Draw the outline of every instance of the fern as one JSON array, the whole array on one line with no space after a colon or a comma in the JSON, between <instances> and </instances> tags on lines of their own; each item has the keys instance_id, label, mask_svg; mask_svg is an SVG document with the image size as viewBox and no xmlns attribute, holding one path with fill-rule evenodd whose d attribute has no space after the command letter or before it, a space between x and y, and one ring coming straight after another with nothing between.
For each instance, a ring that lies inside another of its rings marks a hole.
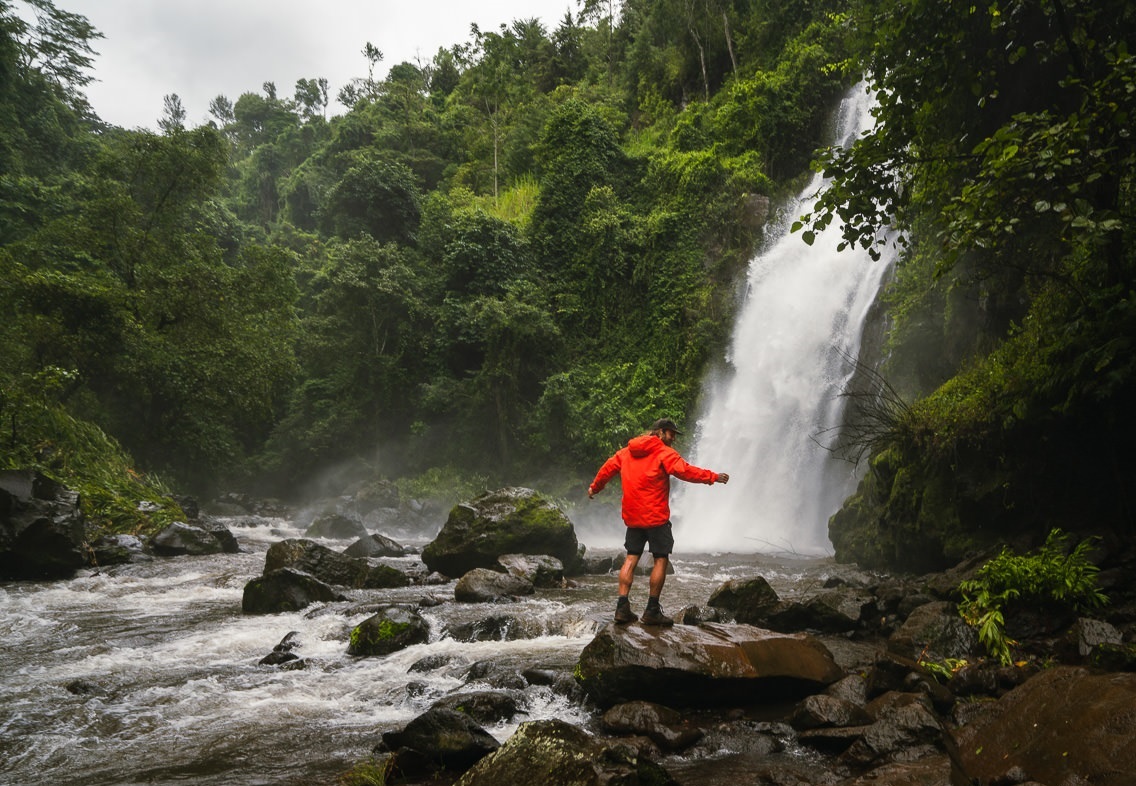
<instances>
[{"instance_id":1,"label":"fern","mask_svg":"<svg viewBox=\"0 0 1136 786\"><path fill-rule=\"evenodd\" d=\"M1068 535L1056 527L1050 533L1045 543L1035 554L1017 555L1007 548L981 567L974 578L960 583L959 590L963 597L959 605L960 614L966 622L977 630L979 640L990 654L1004 664L1012 663L1012 648L1018 642L1006 637L1003 608L1012 600L1019 598L1031 600L1053 600L1081 612L1107 604L1108 598L1097 586L1099 568L1089 560L1089 552L1097 538L1093 537L1084 540L1070 551L1068 547Z\"/></svg>"}]
</instances>

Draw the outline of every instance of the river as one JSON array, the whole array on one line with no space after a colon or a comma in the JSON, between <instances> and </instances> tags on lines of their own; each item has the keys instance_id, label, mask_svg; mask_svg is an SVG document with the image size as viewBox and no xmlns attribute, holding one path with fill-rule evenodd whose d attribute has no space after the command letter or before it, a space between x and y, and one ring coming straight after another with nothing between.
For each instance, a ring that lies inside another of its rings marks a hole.
<instances>
[{"instance_id":1,"label":"river","mask_svg":"<svg viewBox=\"0 0 1136 786\"><path fill-rule=\"evenodd\" d=\"M570 589L545 590L514 604L460 604L453 601L453 584L348 592L350 601L316 606L297 613L246 615L240 610L244 585L263 570L266 550L276 540L304 535L298 526L286 519L263 519L255 526L232 526L243 552L203 557L163 558L96 571L84 570L68 581L0 583L0 783L12 786L187 784L237 786L332 783L337 775L368 755L384 731L399 729L446 694L488 687L466 676L473 664L492 664L495 673L504 667L572 670L581 650L610 618L616 591L615 575L581 576ZM714 588L730 578L762 574L786 598L822 580L831 567L828 559L775 557L756 554L683 554L679 549L663 598L668 612L690 604L705 604ZM383 658L358 658L346 654L349 630L372 613L365 607L384 601L416 602L427 600L423 613L431 623L431 640ZM539 684L521 691L523 714L486 730L503 742L522 721L554 717L594 729L595 711ZM257 663L293 630L299 634L295 653L307 662L305 669L287 670ZM506 632L489 641L458 640L450 631L486 617L507 619ZM423 567L415 556L382 560L402 568ZM645 601L646 579L641 577L632 593L637 606ZM341 550L348 542L317 541Z\"/></svg>"}]
</instances>

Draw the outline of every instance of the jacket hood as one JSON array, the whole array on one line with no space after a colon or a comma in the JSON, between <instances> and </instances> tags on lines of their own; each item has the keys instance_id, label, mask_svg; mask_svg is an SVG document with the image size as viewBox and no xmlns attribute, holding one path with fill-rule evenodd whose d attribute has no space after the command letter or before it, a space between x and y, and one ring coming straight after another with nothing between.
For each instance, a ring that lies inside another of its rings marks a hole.
<instances>
[{"instance_id":1,"label":"jacket hood","mask_svg":"<svg viewBox=\"0 0 1136 786\"><path fill-rule=\"evenodd\" d=\"M663 442L658 436L648 434L632 438L628 443L628 448L632 457L638 458L642 458L647 456L664 446Z\"/></svg>"}]
</instances>

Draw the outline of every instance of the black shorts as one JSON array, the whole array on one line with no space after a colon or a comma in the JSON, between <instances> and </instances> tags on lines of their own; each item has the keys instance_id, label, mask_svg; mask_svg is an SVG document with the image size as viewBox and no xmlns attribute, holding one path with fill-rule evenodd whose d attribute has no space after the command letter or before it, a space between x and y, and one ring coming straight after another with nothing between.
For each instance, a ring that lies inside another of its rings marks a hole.
<instances>
[{"instance_id":1,"label":"black shorts","mask_svg":"<svg viewBox=\"0 0 1136 786\"><path fill-rule=\"evenodd\" d=\"M667 520L664 524L653 527L627 527L625 539L625 547L628 554L638 556L643 554L645 546L649 543L652 555L657 558L668 557L673 549L674 542L671 522Z\"/></svg>"}]
</instances>

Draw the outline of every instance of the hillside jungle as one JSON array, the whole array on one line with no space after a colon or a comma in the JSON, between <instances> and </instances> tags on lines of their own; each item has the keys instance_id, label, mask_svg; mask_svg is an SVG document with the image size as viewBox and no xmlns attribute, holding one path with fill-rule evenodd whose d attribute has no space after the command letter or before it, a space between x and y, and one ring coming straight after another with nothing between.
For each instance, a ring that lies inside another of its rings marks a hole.
<instances>
[{"instance_id":1,"label":"hillside jungle","mask_svg":"<svg viewBox=\"0 0 1136 786\"><path fill-rule=\"evenodd\" d=\"M1054 526L1127 544L1133 530L1134 270L1133 172L1136 119L1136 7L1121 0L1015 0L974 5L923 0L583 0L552 29L526 18L479 30L422 62L389 63L362 35L358 77L333 96L321 75L215 98L209 123L191 128L176 94L156 110L156 131L115 127L99 120L84 97L101 34L84 18L49 0L0 1L0 470L32 467L78 490L94 528L145 533L181 514L171 496L241 489L266 496L317 493L319 483L389 479L420 494L523 482L568 495L619 442L661 413L693 419L706 365L724 350L744 273L770 212L817 167L834 182L796 229L803 243L829 222L843 222L846 242L880 250L885 226L900 231L900 256L881 300L872 351L861 358L839 456L864 464L864 481L829 525L838 558L871 568L936 569L994 541L1039 542ZM837 100L863 79L878 98L877 126L848 150L824 149Z\"/></svg>"}]
</instances>

